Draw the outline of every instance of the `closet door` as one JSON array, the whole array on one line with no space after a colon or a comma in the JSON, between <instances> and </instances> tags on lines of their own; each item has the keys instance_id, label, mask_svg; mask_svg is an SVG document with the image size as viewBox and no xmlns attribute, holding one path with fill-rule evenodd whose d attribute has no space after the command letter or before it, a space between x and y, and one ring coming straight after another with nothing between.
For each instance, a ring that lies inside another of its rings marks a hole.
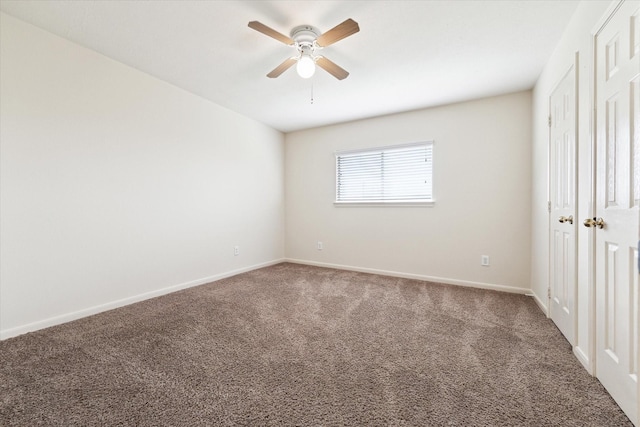
<instances>
[{"instance_id":1,"label":"closet door","mask_svg":"<svg viewBox=\"0 0 640 427\"><path fill-rule=\"evenodd\" d=\"M596 217L586 221L585 225L593 227L595 234L596 284L596 375L632 421L638 424L638 299L637 248L640 196L640 106L640 1L624 1L595 36L596 160Z\"/></svg>"},{"instance_id":2,"label":"closet door","mask_svg":"<svg viewBox=\"0 0 640 427\"><path fill-rule=\"evenodd\" d=\"M550 312L551 318L570 343L574 346L575 326L576 276L576 229L578 222L576 216L576 200L577 196L576 173L577 154L576 149L576 72L573 65L558 84L551 95L549 120L550 132L550 182L551 186L550 225Z\"/></svg>"}]
</instances>

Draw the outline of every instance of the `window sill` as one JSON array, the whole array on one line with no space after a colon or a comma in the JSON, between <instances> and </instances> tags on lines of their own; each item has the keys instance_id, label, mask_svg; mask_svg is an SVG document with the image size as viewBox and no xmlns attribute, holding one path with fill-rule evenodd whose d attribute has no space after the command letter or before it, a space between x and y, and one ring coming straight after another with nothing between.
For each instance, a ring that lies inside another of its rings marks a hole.
<instances>
[{"instance_id":1,"label":"window sill","mask_svg":"<svg viewBox=\"0 0 640 427\"><path fill-rule=\"evenodd\" d=\"M433 207L435 204L435 200L428 201L366 201L362 202L348 201L335 201L333 206L340 207Z\"/></svg>"}]
</instances>

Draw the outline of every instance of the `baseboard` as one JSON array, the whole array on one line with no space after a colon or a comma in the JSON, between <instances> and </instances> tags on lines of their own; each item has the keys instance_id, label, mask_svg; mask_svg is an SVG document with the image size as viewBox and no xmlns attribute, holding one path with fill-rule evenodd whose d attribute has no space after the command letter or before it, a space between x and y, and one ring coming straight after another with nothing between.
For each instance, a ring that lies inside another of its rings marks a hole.
<instances>
[{"instance_id":1,"label":"baseboard","mask_svg":"<svg viewBox=\"0 0 640 427\"><path fill-rule=\"evenodd\" d=\"M574 356L578 359L585 369L590 375L594 375L596 373L594 373L591 365L590 360L587 355L583 352L581 348L577 346L574 346L573 350Z\"/></svg>"},{"instance_id":2,"label":"baseboard","mask_svg":"<svg viewBox=\"0 0 640 427\"><path fill-rule=\"evenodd\" d=\"M285 262L344 270L368 273L396 277L412 279L431 282L448 284L469 287L507 292L511 293L526 294L531 293L530 289L521 288L510 286L454 279L399 272L352 266L296 259L286 258Z\"/></svg>"},{"instance_id":3,"label":"baseboard","mask_svg":"<svg viewBox=\"0 0 640 427\"><path fill-rule=\"evenodd\" d=\"M527 294L532 297L543 313L548 317L549 317L549 313L547 305L538 297L538 295L532 292L533 293Z\"/></svg>"},{"instance_id":4,"label":"baseboard","mask_svg":"<svg viewBox=\"0 0 640 427\"><path fill-rule=\"evenodd\" d=\"M181 290L217 281L226 278L250 271L285 262L284 258L275 260L246 267L207 277L171 286L118 300L57 316L13 328L0 331L0 340L6 339L27 333L68 322L92 315L138 302L164 295Z\"/></svg>"}]
</instances>

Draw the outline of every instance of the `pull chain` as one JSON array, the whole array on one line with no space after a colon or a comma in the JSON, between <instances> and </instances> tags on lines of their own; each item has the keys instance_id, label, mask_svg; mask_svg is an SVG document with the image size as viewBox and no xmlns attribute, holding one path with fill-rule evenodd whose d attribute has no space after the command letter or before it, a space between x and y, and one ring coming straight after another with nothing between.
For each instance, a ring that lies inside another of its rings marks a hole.
<instances>
[{"instance_id":1,"label":"pull chain","mask_svg":"<svg viewBox=\"0 0 640 427\"><path fill-rule=\"evenodd\" d=\"M313 104L314 103L313 94L313 83L312 81L311 88L311 95L310 104Z\"/></svg>"}]
</instances>

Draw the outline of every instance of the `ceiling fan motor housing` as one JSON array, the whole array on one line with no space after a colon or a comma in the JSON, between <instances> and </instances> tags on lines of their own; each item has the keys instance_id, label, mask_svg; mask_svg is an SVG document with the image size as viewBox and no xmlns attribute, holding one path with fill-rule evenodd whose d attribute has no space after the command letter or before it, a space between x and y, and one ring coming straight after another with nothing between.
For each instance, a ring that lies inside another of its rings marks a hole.
<instances>
[{"instance_id":1,"label":"ceiling fan motor housing","mask_svg":"<svg viewBox=\"0 0 640 427\"><path fill-rule=\"evenodd\" d=\"M320 35L320 31L316 28L312 26L308 25L300 25L292 29L290 33L290 37L300 46L312 46L314 42L318 37Z\"/></svg>"}]
</instances>

